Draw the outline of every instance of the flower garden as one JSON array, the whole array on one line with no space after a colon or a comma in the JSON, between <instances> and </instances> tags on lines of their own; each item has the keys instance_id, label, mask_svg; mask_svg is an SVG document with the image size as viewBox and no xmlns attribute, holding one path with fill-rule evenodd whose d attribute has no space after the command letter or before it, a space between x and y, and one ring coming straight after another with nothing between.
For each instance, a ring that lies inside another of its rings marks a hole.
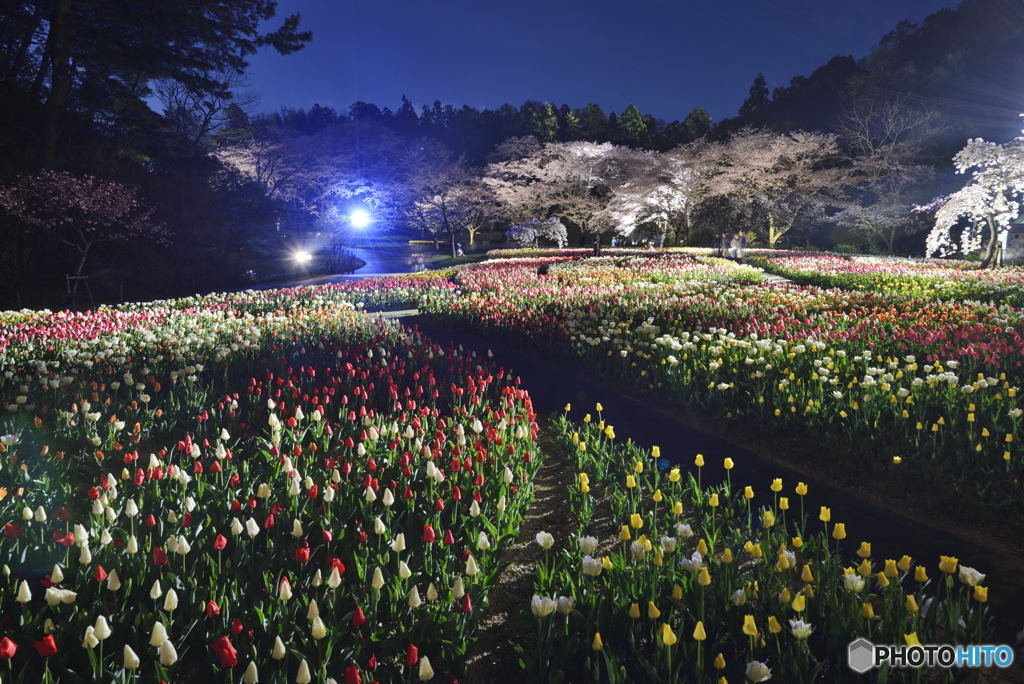
<instances>
[{"instance_id":1,"label":"flower garden","mask_svg":"<svg viewBox=\"0 0 1024 684\"><path fill-rule=\"evenodd\" d=\"M3 368L0 482L2 638L0 676L15 681L389 682L463 679L508 548L530 510L534 481L545 460L529 390L485 351L439 346L424 335L362 313L414 305L445 320L621 380L659 399L674 398L710 414L741 418L763 431L837 443L865 469L905 473L941 490L953 506L967 503L1012 520L1024 511L1019 398L1022 350L1015 270L989 278L934 264L841 264L828 256L754 255L780 273L815 273L822 287L764 286L760 270L700 253L615 251L594 259L567 249L558 256L528 255L413 277L132 305L85 314L9 312L0 317ZM842 680L846 643L860 635L886 643L987 643L985 576L951 558L875 558L869 540L851 540L828 510L803 510L807 485L777 481L745 486L702 481L703 456L665 451L670 468L604 423L599 407L570 407L550 420L577 483L566 492L575 527L570 538L537 535L547 555L533 570L535 643L522 651L518 681L812 681L819 674ZM981 303L1003 291L1009 304ZM888 676L917 682L913 669ZM970 672L944 671L951 682Z\"/></svg>"}]
</instances>

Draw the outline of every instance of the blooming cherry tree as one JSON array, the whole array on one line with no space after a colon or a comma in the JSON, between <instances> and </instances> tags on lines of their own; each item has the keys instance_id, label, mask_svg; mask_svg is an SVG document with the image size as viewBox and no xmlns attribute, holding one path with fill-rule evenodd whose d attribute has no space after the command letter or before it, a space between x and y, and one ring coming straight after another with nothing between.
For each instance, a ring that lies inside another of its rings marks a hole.
<instances>
[{"instance_id":1,"label":"blooming cherry tree","mask_svg":"<svg viewBox=\"0 0 1024 684\"><path fill-rule=\"evenodd\" d=\"M92 247L102 242L126 241L132 238L148 238L164 244L169 244L170 233L162 224L152 221L153 209L141 202L138 187L109 180L48 170L22 178L16 184L0 188L0 204L7 213L30 225L44 229L69 248L75 258L73 275L80 276ZM72 287L77 291L77 279Z\"/></svg>"},{"instance_id":2,"label":"blooming cherry tree","mask_svg":"<svg viewBox=\"0 0 1024 684\"><path fill-rule=\"evenodd\" d=\"M568 241L567 230L558 217L552 217L544 221L532 219L524 224L512 226L505 234L510 241L519 243L525 246L536 247L538 238L550 239L555 242L560 249L565 247Z\"/></svg>"},{"instance_id":3,"label":"blooming cherry tree","mask_svg":"<svg viewBox=\"0 0 1024 684\"><path fill-rule=\"evenodd\" d=\"M990 264L995 253L995 244L1000 233L1006 232L1018 216L1024 191L1024 137L1018 137L1007 144L997 144L974 138L953 158L959 174L972 169L970 183L955 193L936 211L935 225L927 239L928 254L947 255L957 250L953 243L952 230L964 217L971 223L961 233L959 250L965 254L981 248L983 228L987 227L987 247L982 256L982 269Z\"/></svg>"}]
</instances>

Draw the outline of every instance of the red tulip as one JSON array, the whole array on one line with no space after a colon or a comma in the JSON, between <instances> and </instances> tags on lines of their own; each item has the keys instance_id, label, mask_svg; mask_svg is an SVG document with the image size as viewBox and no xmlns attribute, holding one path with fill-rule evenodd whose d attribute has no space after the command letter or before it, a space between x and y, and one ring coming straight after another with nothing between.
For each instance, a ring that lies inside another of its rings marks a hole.
<instances>
[{"instance_id":1,"label":"red tulip","mask_svg":"<svg viewBox=\"0 0 1024 684\"><path fill-rule=\"evenodd\" d=\"M295 551L296 560L300 563L305 563L309 561L310 556L310 552L308 548L300 548Z\"/></svg>"},{"instance_id":2,"label":"red tulip","mask_svg":"<svg viewBox=\"0 0 1024 684\"><path fill-rule=\"evenodd\" d=\"M74 545L75 540L74 539L74 533L69 532L65 534L61 544L67 548L69 548Z\"/></svg>"},{"instance_id":3,"label":"red tulip","mask_svg":"<svg viewBox=\"0 0 1024 684\"><path fill-rule=\"evenodd\" d=\"M414 498L414 494L409 485L407 485L404 493L403 496L404 499L412 499Z\"/></svg>"},{"instance_id":4,"label":"red tulip","mask_svg":"<svg viewBox=\"0 0 1024 684\"><path fill-rule=\"evenodd\" d=\"M313 499L317 498L318 492L318 486L314 484L308 491L309 498Z\"/></svg>"},{"instance_id":5,"label":"red tulip","mask_svg":"<svg viewBox=\"0 0 1024 684\"><path fill-rule=\"evenodd\" d=\"M240 482L240 477L238 473L234 473L231 477L229 481L229 487L232 488L238 487ZM219 471L219 463L215 462L211 468L212 471L217 472Z\"/></svg>"},{"instance_id":6,"label":"red tulip","mask_svg":"<svg viewBox=\"0 0 1024 684\"><path fill-rule=\"evenodd\" d=\"M220 615L221 611L218 605L214 601L210 600L206 606L206 612L208 617L211 618L217 617Z\"/></svg>"},{"instance_id":7,"label":"red tulip","mask_svg":"<svg viewBox=\"0 0 1024 684\"><path fill-rule=\"evenodd\" d=\"M467 592L463 597L462 601L461 610L466 613L472 613L472 606L469 595Z\"/></svg>"},{"instance_id":8,"label":"red tulip","mask_svg":"<svg viewBox=\"0 0 1024 684\"><path fill-rule=\"evenodd\" d=\"M221 658L220 668L224 669L229 669L234 667L237 663L237 652L227 636L223 636L210 646Z\"/></svg>"},{"instance_id":9,"label":"red tulip","mask_svg":"<svg viewBox=\"0 0 1024 684\"><path fill-rule=\"evenodd\" d=\"M462 496L460 488L458 486L454 486L451 492L451 498L456 501L461 501Z\"/></svg>"},{"instance_id":10,"label":"red tulip","mask_svg":"<svg viewBox=\"0 0 1024 684\"><path fill-rule=\"evenodd\" d=\"M155 518L153 514L151 514L145 519L145 524L150 527L154 527L157 523Z\"/></svg>"},{"instance_id":11,"label":"red tulip","mask_svg":"<svg viewBox=\"0 0 1024 684\"><path fill-rule=\"evenodd\" d=\"M54 636L51 634L46 636L40 641L35 641L35 645L40 656L45 658L57 654L57 649Z\"/></svg>"},{"instance_id":12,"label":"red tulip","mask_svg":"<svg viewBox=\"0 0 1024 684\"><path fill-rule=\"evenodd\" d=\"M358 668L355 664L347 666L345 670L345 684L362 684L362 680Z\"/></svg>"},{"instance_id":13,"label":"red tulip","mask_svg":"<svg viewBox=\"0 0 1024 684\"><path fill-rule=\"evenodd\" d=\"M443 499L438 498L434 506L435 510L439 512L444 510L444 504L442 500Z\"/></svg>"},{"instance_id":14,"label":"red tulip","mask_svg":"<svg viewBox=\"0 0 1024 684\"><path fill-rule=\"evenodd\" d=\"M418 662L418 648L414 645L410 644L408 647L405 659L405 665L410 667L414 665Z\"/></svg>"},{"instance_id":15,"label":"red tulip","mask_svg":"<svg viewBox=\"0 0 1024 684\"><path fill-rule=\"evenodd\" d=\"M444 539L444 543L449 546L454 544L455 542L454 538L450 529L445 532Z\"/></svg>"},{"instance_id":16,"label":"red tulip","mask_svg":"<svg viewBox=\"0 0 1024 684\"><path fill-rule=\"evenodd\" d=\"M7 523L4 528L4 537L18 538L22 536L23 532L20 526L16 523ZM55 537L59 532L55 530Z\"/></svg>"},{"instance_id":17,"label":"red tulip","mask_svg":"<svg viewBox=\"0 0 1024 684\"><path fill-rule=\"evenodd\" d=\"M161 566L168 563L168 560L163 549L159 547L154 549L154 564L157 566Z\"/></svg>"},{"instance_id":18,"label":"red tulip","mask_svg":"<svg viewBox=\"0 0 1024 684\"><path fill-rule=\"evenodd\" d=\"M96 570L94 576L95 581L101 582L107 579L108 573L99 565L97 565Z\"/></svg>"},{"instance_id":19,"label":"red tulip","mask_svg":"<svg viewBox=\"0 0 1024 684\"><path fill-rule=\"evenodd\" d=\"M88 494L88 498L91 500L98 500L100 497L100 490L94 486L89 489Z\"/></svg>"},{"instance_id":20,"label":"red tulip","mask_svg":"<svg viewBox=\"0 0 1024 684\"><path fill-rule=\"evenodd\" d=\"M12 641L7 637L4 637L0 642L0 658L5 659L11 659L15 654L18 647L16 643Z\"/></svg>"},{"instance_id":21,"label":"red tulip","mask_svg":"<svg viewBox=\"0 0 1024 684\"><path fill-rule=\"evenodd\" d=\"M236 617L233 622L231 627L231 631L233 635L238 635L243 631L244 627L242 622L240 618Z\"/></svg>"},{"instance_id":22,"label":"red tulip","mask_svg":"<svg viewBox=\"0 0 1024 684\"><path fill-rule=\"evenodd\" d=\"M191 527L192 523L192 518L190 512L186 512L183 518L182 523L183 527Z\"/></svg>"},{"instance_id":23,"label":"red tulip","mask_svg":"<svg viewBox=\"0 0 1024 684\"><path fill-rule=\"evenodd\" d=\"M222 534L218 534L214 542L214 549L220 551L226 548L227 543L227 539Z\"/></svg>"},{"instance_id":24,"label":"red tulip","mask_svg":"<svg viewBox=\"0 0 1024 684\"><path fill-rule=\"evenodd\" d=\"M429 523L424 525L424 539L425 543L430 543L436 540L435 532Z\"/></svg>"},{"instance_id":25,"label":"red tulip","mask_svg":"<svg viewBox=\"0 0 1024 684\"><path fill-rule=\"evenodd\" d=\"M198 458L195 462L194 466L193 473L198 475L203 473L203 467Z\"/></svg>"},{"instance_id":26,"label":"red tulip","mask_svg":"<svg viewBox=\"0 0 1024 684\"><path fill-rule=\"evenodd\" d=\"M326 544L326 542L330 542L334 539L331 532L327 530L323 530L322 533L323 540Z\"/></svg>"},{"instance_id":27,"label":"red tulip","mask_svg":"<svg viewBox=\"0 0 1024 684\"><path fill-rule=\"evenodd\" d=\"M269 530L275 527L275 522L274 515L270 513L267 517L264 524L264 528Z\"/></svg>"}]
</instances>

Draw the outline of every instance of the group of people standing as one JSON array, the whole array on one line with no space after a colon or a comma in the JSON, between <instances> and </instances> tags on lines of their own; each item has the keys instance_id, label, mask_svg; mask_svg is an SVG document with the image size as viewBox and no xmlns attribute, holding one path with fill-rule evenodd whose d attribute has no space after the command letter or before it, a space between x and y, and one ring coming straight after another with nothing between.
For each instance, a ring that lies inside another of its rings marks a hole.
<instances>
[{"instance_id":1,"label":"group of people standing","mask_svg":"<svg viewBox=\"0 0 1024 684\"><path fill-rule=\"evenodd\" d=\"M731 235L727 233L714 236L712 242L712 250L720 257L727 257L737 260L742 261L744 257L744 251L747 246L747 239L744 231L740 231Z\"/></svg>"}]
</instances>

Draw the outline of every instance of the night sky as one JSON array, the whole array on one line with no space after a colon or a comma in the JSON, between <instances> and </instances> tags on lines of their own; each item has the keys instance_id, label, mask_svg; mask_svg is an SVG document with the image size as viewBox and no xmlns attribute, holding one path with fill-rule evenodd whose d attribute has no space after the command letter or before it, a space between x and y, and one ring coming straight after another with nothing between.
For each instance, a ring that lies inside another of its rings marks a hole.
<instances>
[{"instance_id":1,"label":"night sky","mask_svg":"<svg viewBox=\"0 0 1024 684\"><path fill-rule=\"evenodd\" d=\"M577 0L436 0L432 2L381 0L359 2L280 0L277 20L294 12L302 12L302 29L313 29L314 41L297 54L282 57L268 50L252 57L251 88L262 95L260 109L267 112L283 106L308 108L316 103L344 112L357 100L396 110L404 93L418 109L433 102L495 109L506 102L518 106L528 99L580 107L595 101L607 112L621 112L631 101L644 113L668 120L681 119L697 105L705 107L716 121L736 115L758 71L763 72L771 89L788 83L791 76L807 75L837 54L861 57L902 19L918 22L941 7L956 6L956 0L805 0L690 2L659 0L601 2Z\"/></svg>"}]
</instances>

